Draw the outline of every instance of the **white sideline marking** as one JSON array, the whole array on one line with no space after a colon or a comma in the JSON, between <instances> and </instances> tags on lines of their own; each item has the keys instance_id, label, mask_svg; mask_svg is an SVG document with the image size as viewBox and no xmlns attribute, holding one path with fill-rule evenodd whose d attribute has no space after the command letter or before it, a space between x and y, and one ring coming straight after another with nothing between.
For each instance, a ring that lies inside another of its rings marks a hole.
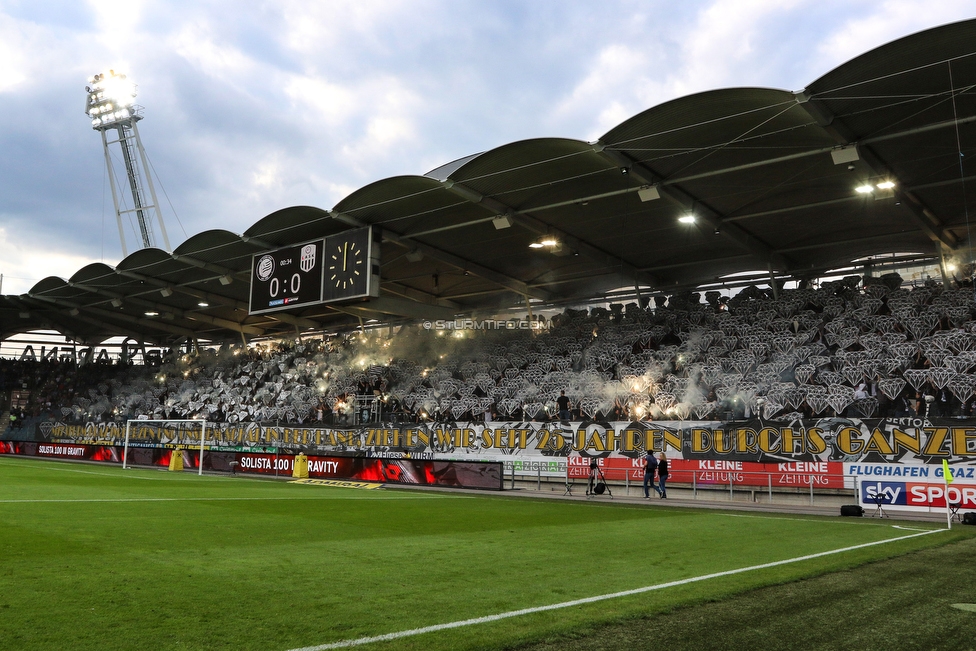
<instances>
[{"instance_id":1,"label":"white sideline marking","mask_svg":"<svg viewBox=\"0 0 976 651\"><path fill-rule=\"evenodd\" d=\"M899 525L890 525L895 529L905 530L912 531L930 531L930 529L924 529Z\"/></svg>"},{"instance_id":2,"label":"white sideline marking","mask_svg":"<svg viewBox=\"0 0 976 651\"><path fill-rule=\"evenodd\" d=\"M825 519L825 515L811 514L808 518L790 517L780 517L768 515L755 515L724 513L715 513L720 516L739 518L764 519L786 521L811 522L816 522L824 524L835 524L865 526L889 526L888 524L880 521L873 522L869 520L850 518L840 518L832 520ZM916 529L915 530L921 531L924 529Z\"/></svg>"},{"instance_id":3,"label":"white sideline marking","mask_svg":"<svg viewBox=\"0 0 976 651\"><path fill-rule=\"evenodd\" d=\"M111 478L133 479L153 481L193 481L199 479L199 475L192 473L175 473L171 475L164 467L152 468L129 468L123 471L120 467L118 473L108 472L96 472L72 468L51 466L43 469L62 472L73 472ZM270 475L239 475L235 476L205 475L209 480L224 481L235 481L239 478L254 479L263 479L270 478ZM473 495L439 495L402 497L401 499L474 499ZM151 477L128 474L133 471L157 474L160 476ZM15 463L10 464L19 467L27 467L35 462L32 461L20 464ZM367 499L365 498L350 498L330 497L325 499ZM372 499L395 499L391 497L376 497ZM25 501L59 501L57 500L21 500ZM287 475L282 475L278 478L288 479ZM0 499L0 503L11 501ZM86 501L84 500L61 500L65 501ZM104 500L108 501L127 501L125 500ZM360 481L358 480L338 480L342 481ZM4 457L0 455L0 461Z\"/></svg>"},{"instance_id":4,"label":"white sideline marking","mask_svg":"<svg viewBox=\"0 0 976 651\"><path fill-rule=\"evenodd\" d=\"M574 600L560 603L522 609L503 613L374 636L346 640L314 646L297 648L289 651L325 651L329 649L345 648L377 642L388 641L433 632L498 621L504 619L542 612L572 607L621 597L630 596L681 585L804 561L897 541L923 536L942 531L947 529L934 529L923 532L816 553L798 557L688 578L650 586Z\"/></svg>"},{"instance_id":5,"label":"white sideline marking","mask_svg":"<svg viewBox=\"0 0 976 651\"><path fill-rule=\"evenodd\" d=\"M133 479L153 481L176 481L181 479L183 475L164 475L153 477L140 476L135 474L129 474L130 470L141 471L148 473L161 473L166 472L166 467L152 468L140 468L136 469L130 468L123 471L120 466L117 473L107 472L98 472L87 470L82 470L77 468L61 467L53 464L42 468L46 471L71 472L112 478ZM21 468L29 467L38 462L33 461L29 461L21 463L13 463L7 461L10 465ZM222 477L211 475L207 476L216 479L231 479L228 477ZM47 462L50 459L42 459ZM54 461L62 461L59 458ZM195 474L191 477L196 478Z\"/></svg>"}]
</instances>

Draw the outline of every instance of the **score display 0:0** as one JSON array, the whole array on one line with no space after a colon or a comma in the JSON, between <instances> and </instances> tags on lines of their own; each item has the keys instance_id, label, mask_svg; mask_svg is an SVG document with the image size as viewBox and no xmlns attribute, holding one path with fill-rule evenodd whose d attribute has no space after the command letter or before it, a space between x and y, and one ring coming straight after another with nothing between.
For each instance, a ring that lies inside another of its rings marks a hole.
<instances>
[{"instance_id":1,"label":"score display 0:0","mask_svg":"<svg viewBox=\"0 0 976 651\"><path fill-rule=\"evenodd\" d=\"M301 285L301 275L297 272L292 275L289 289L292 294L296 294L299 292ZM268 290L270 297L275 298L279 292L280 284L278 278L271 278L268 286Z\"/></svg>"},{"instance_id":2,"label":"score display 0:0","mask_svg":"<svg viewBox=\"0 0 976 651\"><path fill-rule=\"evenodd\" d=\"M254 255L251 278L249 310L250 315L293 308L308 304L314 304L322 301L322 250L324 239L304 244L284 248Z\"/></svg>"}]
</instances>

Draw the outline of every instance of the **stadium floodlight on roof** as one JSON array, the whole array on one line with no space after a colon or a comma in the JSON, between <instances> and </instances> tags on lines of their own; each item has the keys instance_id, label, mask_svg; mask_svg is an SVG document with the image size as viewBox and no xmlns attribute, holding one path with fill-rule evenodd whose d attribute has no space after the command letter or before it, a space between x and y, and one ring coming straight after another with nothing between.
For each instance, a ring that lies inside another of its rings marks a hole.
<instances>
[{"instance_id":1,"label":"stadium floodlight on roof","mask_svg":"<svg viewBox=\"0 0 976 651\"><path fill-rule=\"evenodd\" d=\"M123 216L135 215L143 248L158 246L154 229L154 222L158 227L164 250L171 250L152 180L148 172L148 163L136 123L142 119L142 107L135 104L136 86L125 75L112 70L88 78L86 112L91 121L93 129L101 133L104 153L118 224L123 256L128 256ZM111 145L120 145L133 205L130 209L121 204L112 162ZM109 139L109 131L117 135L117 139Z\"/></svg>"}]
</instances>

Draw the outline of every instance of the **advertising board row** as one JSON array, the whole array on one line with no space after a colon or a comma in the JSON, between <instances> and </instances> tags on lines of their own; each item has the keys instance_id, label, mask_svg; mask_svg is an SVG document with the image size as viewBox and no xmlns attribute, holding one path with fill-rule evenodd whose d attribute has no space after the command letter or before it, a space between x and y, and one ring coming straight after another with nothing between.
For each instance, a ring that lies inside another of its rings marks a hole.
<instances>
[{"instance_id":1,"label":"advertising board row","mask_svg":"<svg viewBox=\"0 0 976 651\"><path fill-rule=\"evenodd\" d=\"M337 479L389 483L498 490L502 488L502 468L500 463L469 461L394 459L351 457L308 456L308 476L317 479ZM98 461L119 464L126 458L129 465L168 467L172 454L182 454L185 469L198 469L201 461L199 449L152 448L142 447L126 449L119 446L0 441L0 454L63 459ZM203 456L203 469L222 472L290 477L294 469L295 454L248 453L205 450Z\"/></svg>"},{"instance_id":2,"label":"advertising board row","mask_svg":"<svg viewBox=\"0 0 976 651\"><path fill-rule=\"evenodd\" d=\"M594 458L609 480L637 482L642 480L644 459L648 451L667 454L672 472L671 481L706 486L810 489L857 489L857 479L939 485L942 481L941 461L946 458L958 483L976 482L976 420L903 418L895 419L826 418L771 424L758 419L734 422L700 421L628 422L518 422L392 423L359 427L289 426L207 423L205 449L248 454L288 454L394 460L494 461L503 463L505 474L553 479L584 479ZM125 439L126 424L109 423L66 424L52 421L39 424L33 439L51 445L120 446ZM130 421L129 436L131 448L154 448L181 445L199 447L201 427L196 423Z\"/></svg>"}]
</instances>

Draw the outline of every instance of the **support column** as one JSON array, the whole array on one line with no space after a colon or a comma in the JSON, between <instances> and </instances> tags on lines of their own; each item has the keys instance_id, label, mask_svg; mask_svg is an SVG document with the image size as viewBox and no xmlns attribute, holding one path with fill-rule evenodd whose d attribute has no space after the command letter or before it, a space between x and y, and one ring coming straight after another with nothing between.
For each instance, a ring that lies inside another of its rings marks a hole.
<instances>
[{"instance_id":1,"label":"support column","mask_svg":"<svg viewBox=\"0 0 976 651\"><path fill-rule=\"evenodd\" d=\"M772 290L774 299L779 299L779 293L775 278L773 271L772 265L771 264L767 266L769 274L769 280Z\"/></svg>"},{"instance_id":2,"label":"support column","mask_svg":"<svg viewBox=\"0 0 976 651\"><path fill-rule=\"evenodd\" d=\"M951 284L949 280L949 276L946 263L945 247L941 241L937 241L936 243L939 255L939 266L942 278L943 288L947 290L951 288Z\"/></svg>"}]
</instances>

